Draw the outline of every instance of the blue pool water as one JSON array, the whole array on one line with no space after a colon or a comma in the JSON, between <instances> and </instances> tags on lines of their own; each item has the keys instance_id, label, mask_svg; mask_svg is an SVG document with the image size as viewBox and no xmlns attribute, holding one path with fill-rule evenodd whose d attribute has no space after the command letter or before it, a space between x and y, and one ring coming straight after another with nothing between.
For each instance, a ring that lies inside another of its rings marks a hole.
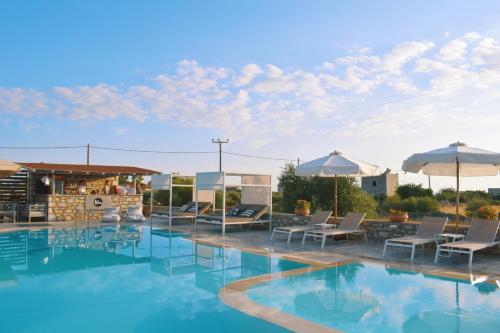
<instances>
[{"instance_id":1,"label":"blue pool water","mask_svg":"<svg viewBox=\"0 0 500 333\"><path fill-rule=\"evenodd\" d=\"M181 235L158 230L151 231L148 227L107 227L82 229L75 228L17 232L0 234L0 332L196 332L284 332L281 328L231 309L218 300L218 291L226 283L251 276L303 267L301 264L248 253L233 249L225 249L194 243Z\"/></svg>"},{"instance_id":2,"label":"blue pool water","mask_svg":"<svg viewBox=\"0 0 500 333\"><path fill-rule=\"evenodd\" d=\"M500 332L500 292L496 284L488 283L475 283L412 273L375 264L356 263L286 278L255 286L247 291L247 295L255 302L276 308L285 312L346 332L370 332L441 333L450 332L459 333ZM281 295L273 297L269 295Z\"/></svg>"}]
</instances>

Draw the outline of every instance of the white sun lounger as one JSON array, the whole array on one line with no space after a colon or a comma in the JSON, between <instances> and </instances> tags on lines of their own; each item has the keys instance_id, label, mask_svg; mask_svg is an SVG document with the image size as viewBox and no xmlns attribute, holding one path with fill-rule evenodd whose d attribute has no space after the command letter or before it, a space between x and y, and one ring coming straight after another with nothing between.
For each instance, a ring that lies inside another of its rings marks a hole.
<instances>
[{"instance_id":1,"label":"white sun lounger","mask_svg":"<svg viewBox=\"0 0 500 333\"><path fill-rule=\"evenodd\" d=\"M313 230L316 224L322 224L322 225L326 224L328 220L332 214L332 211L317 211L310 219L306 225L297 226L283 227L275 227L272 232L271 240L273 240L275 233L282 233L287 234L288 238L287 239L287 243L290 243L293 233L304 232L308 231Z\"/></svg>"},{"instance_id":2,"label":"white sun lounger","mask_svg":"<svg viewBox=\"0 0 500 333\"><path fill-rule=\"evenodd\" d=\"M448 218L446 217L429 217L427 216L422 219L419 227L415 235L412 235L403 237L388 239L385 242L383 252L383 256L385 256L387 246L402 247L411 248L411 261L414 261L415 248L419 245L425 246L423 245L430 243L436 243L435 235L442 233L446 225Z\"/></svg>"},{"instance_id":3,"label":"white sun lounger","mask_svg":"<svg viewBox=\"0 0 500 333\"><path fill-rule=\"evenodd\" d=\"M499 226L499 221L495 220L491 220L473 219L464 240L448 243L441 244L437 246L435 257L435 263L439 262L437 257L442 256L441 252L447 252L449 257L452 253L463 254L469 254L469 267L472 266L474 252L480 250L498 245L500 242L495 240Z\"/></svg>"},{"instance_id":4,"label":"white sun lounger","mask_svg":"<svg viewBox=\"0 0 500 333\"><path fill-rule=\"evenodd\" d=\"M321 246L323 249L327 237L330 236L334 237L340 235L346 235L347 237L351 234L363 234L366 241L367 239L365 230L359 228L360 225L364 218L365 213L356 213L350 212L345 216L335 229L317 230L311 230L305 232L302 240L302 246L304 246L307 237L320 238L322 241Z\"/></svg>"}]
</instances>

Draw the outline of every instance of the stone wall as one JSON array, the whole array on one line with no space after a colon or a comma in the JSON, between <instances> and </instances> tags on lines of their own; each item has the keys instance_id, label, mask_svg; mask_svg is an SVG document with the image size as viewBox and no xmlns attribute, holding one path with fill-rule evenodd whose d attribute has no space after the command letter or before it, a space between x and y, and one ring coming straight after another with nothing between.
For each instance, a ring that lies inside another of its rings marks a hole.
<instances>
[{"instance_id":1,"label":"stone wall","mask_svg":"<svg viewBox=\"0 0 500 333\"><path fill-rule=\"evenodd\" d=\"M72 221L86 219L93 221L97 221L101 220L103 212L96 212L85 214L85 207L86 195L37 195L35 199L36 203L44 203L48 205L48 221ZM138 195L111 195L112 206L119 207L122 215L126 215L128 205L135 205L142 204L142 195Z\"/></svg>"},{"instance_id":2,"label":"stone wall","mask_svg":"<svg viewBox=\"0 0 500 333\"><path fill-rule=\"evenodd\" d=\"M376 219L368 219L363 221L360 227L361 228L366 230L367 236L370 241L378 242L382 242L387 239L406 236L415 234L420 224L418 221L400 222L392 222L388 220ZM291 214L274 213L272 220L273 227L279 226L306 225L311 216L302 217ZM451 232L455 233L455 229L453 225L450 224L446 227L445 232ZM465 234L469 226L460 226L459 233ZM332 217L328 223L334 223L333 218Z\"/></svg>"}]
</instances>

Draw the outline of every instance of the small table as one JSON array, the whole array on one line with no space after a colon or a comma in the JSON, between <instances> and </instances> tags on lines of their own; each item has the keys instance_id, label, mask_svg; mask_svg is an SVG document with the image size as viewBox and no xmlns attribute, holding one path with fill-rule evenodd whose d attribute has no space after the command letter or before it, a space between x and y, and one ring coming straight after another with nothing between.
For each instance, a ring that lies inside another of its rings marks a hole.
<instances>
[{"instance_id":1,"label":"small table","mask_svg":"<svg viewBox=\"0 0 500 333\"><path fill-rule=\"evenodd\" d=\"M437 245L438 245L444 240L447 242L455 242L458 240L463 240L465 237L465 235L461 234L445 233L441 233L443 234L439 234L435 235L436 246Z\"/></svg>"},{"instance_id":2,"label":"small table","mask_svg":"<svg viewBox=\"0 0 500 333\"><path fill-rule=\"evenodd\" d=\"M327 229L336 228L337 226L336 224L326 223L321 223L317 224L314 224L314 229L323 229L321 228Z\"/></svg>"}]
</instances>

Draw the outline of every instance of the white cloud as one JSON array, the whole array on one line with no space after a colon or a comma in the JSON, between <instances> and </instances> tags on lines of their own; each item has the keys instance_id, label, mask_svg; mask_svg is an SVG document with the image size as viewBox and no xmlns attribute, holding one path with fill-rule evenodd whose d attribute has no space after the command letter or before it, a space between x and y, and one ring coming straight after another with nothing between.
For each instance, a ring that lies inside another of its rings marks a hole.
<instances>
[{"instance_id":1,"label":"white cloud","mask_svg":"<svg viewBox=\"0 0 500 333\"><path fill-rule=\"evenodd\" d=\"M439 52L439 58L445 61L463 60L467 48L467 44L466 42L462 40L457 39L452 41L451 41L442 47Z\"/></svg>"},{"instance_id":2,"label":"white cloud","mask_svg":"<svg viewBox=\"0 0 500 333\"><path fill-rule=\"evenodd\" d=\"M384 56L383 61L383 65L386 70L391 71L398 71L409 61L422 55L434 46L434 43L430 42L404 42L395 46L391 52Z\"/></svg>"},{"instance_id":3,"label":"white cloud","mask_svg":"<svg viewBox=\"0 0 500 333\"><path fill-rule=\"evenodd\" d=\"M404 133L415 128L421 131L443 122L462 128L469 128L467 123L460 120L474 121L469 116L472 112L462 107L467 104L474 109L476 120L482 121L492 114L492 105L499 105L500 41L474 33L468 33L434 49L434 43L429 41L410 41L399 43L386 52L375 53L370 48L358 47L351 49L346 55L323 62L311 70L294 68L287 69L271 64L263 66L251 63L236 70L225 67L204 66L193 60L180 60L174 73L160 73L144 84L128 86L105 84L57 87L46 91L23 88L0 88L0 113L26 117L54 117L84 122L126 119L142 122L147 120L165 122L173 126L216 129L239 140L247 139L255 150L281 137L287 138L297 133L314 136L325 133L344 137L355 132L367 137L391 133ZM387 100L405 101L384 106ZM116 128L115 134L123 133L122 129Z\"/></svg>"},{"instance_id":4,"label":"white cloud","mask_svg":"<svg viewBox=\"0 0 500 333\"><path fill-rule=\"evenodd\" d=\"M237 86L241 86L249 84L255 77L263 73L263 71L258 65L254 64L249 64L245 66L241 69L241 73L235 81L235 85Z\"/></svg>"}]
</instances>

